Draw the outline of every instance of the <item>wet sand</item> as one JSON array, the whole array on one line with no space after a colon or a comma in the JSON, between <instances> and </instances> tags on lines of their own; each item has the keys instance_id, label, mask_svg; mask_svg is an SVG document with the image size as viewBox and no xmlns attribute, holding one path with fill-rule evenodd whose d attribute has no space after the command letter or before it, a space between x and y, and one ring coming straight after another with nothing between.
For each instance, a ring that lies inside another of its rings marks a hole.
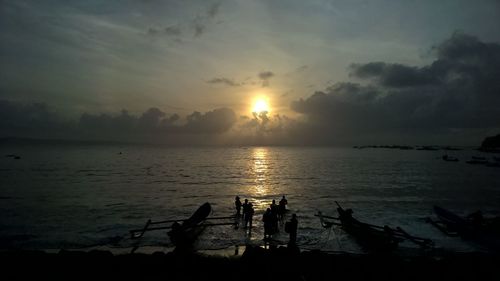
<instances>
[{"instance_id":1,"label":"wet sand","mask_svg":"<svg viewBox=\"0 0 500 281\"><path fill-rule=\"evenodd\" d=\"M105 278L114 280L125 279L139 279L154 278L158 280L331 280L365 279L400 280L474 280L499 280L500 274L500 255L480 253L443 253L438 257L432 256L403 257L394 255L354 254L340 253L330 254L318 251L300 251L296 248L283 247L268 249L257 247L247 247L241 255L233 256L217 256L204 254L180 253L166 253L158 252L151 254L119 254L115 255L108 251L93 250L88 252L63 250L58 253L48 253L40 251L5 251L0 253L3 280L15 280L31 278L46 278L50 280L95 279Z\"/></svg>"}]
</instances>

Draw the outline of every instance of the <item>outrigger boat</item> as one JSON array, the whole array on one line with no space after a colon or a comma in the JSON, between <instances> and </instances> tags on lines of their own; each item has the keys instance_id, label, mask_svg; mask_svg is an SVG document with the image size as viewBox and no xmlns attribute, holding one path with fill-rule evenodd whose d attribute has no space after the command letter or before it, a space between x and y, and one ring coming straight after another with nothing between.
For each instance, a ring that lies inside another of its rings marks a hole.
<instances>
[{"instance_id":1,"label":"outrigger boat","mask_svg":"<svg viewBox=\"0 0 500 281\"><path fill-rule=\"evenodd\" d=\"M173 244L177 246L182 245L188 245L193 243L201 232L205 229L204 223L211 211L211 206L208 202L200 206L191 217L181 223L175 222L171 225L171 230L167 233L171 240Z\"/></svg>"},{"instance_id":2,"label":"outrigger boat","mask_svg":"<svg viewBox=\"0 0 500 281\"><path fill-rule=\"evenodd\" d=\"M341 226L344 231L353 236L358 243L367 251L382 252L389 252L394 250L398 247L399 243L407 239L416 244L423 247L431 247L434 243L429 239L412 236L399 227L395 229L386 226L379 226L362 222L352 217L352 209L343 209L338 202L335 202L338 206L337 210L340 217L325 216L320 213L315 216L319 216L323 227L331 227L335 225ZM340 223L332 221L327 221L324 219L331 219L340 221Z\"/></svg>"},{"instance_id":3,"label":"outrigger boat","mask_svg":"<svg viewBox=\"0 0 500 281\"><path fill-rule=\"evenodd\" d=\"M500 218L488 219L483 218L481 213L479 212L474 213L465 218L438 206L434 206L434 211L439 220L434 220L428 217L427 221L436 227L448 236L454 237L459 236L466 240L472 240L477 242L487 248L492 250L499 251L500 249Z\"/></svg>"},{"instance_id":4,"label":"outrigger boat","mask_svg":"<svg viewBox=\"0 0 500 281\"><path fill-rule=\"evenodd\" d=\"M211 205L208 202L201 205L193 214L190 218L186 219L170 220L152 222L150 218L142 229L135 229L130 231L132 240L133 239L141 238L147 230L148 231L170 229L167 233L172 243L177 247L182 247L191 245L193 243L206 227L210 226L225 225L231 225L238 226L238 220L235 220L235 216L219 217L208 217L212 211ZM207 220L218 220L221 219L233 219L233 222L213 223L206 223ZM163 225L169 223L173 224L169 226L160 226L156 227L153 225Z\"/></svg>"}]
</instances>

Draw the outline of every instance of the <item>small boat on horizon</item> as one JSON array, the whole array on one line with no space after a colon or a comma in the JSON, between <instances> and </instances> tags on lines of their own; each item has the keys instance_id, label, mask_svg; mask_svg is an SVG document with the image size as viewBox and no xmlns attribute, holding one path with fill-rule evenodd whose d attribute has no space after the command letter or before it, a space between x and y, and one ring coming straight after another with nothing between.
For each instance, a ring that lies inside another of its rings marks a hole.
<instances>
[{"instance_id":1,"label":"small boat on horizon","mask_svg":"<svg viewBox=\"0 0 500 281\"><path fill-rule=\"evenodd\" d=\"M443 155L442 158L444 161L453 162L458 162L459 160L458 158L451 156L450 156L446 154L447 155Z\"/></svg>"}]
</instances>

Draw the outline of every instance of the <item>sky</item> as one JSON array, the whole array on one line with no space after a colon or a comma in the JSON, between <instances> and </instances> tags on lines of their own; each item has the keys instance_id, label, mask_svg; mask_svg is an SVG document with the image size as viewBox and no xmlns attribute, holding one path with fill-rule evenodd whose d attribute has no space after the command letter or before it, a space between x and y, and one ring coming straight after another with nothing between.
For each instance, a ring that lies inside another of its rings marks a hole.
<instances>
[{"instance_id":1,"label":"sky","mask_svg":"<svg viewBox=\"0 0 500 281\"><path fill-rule=\"evenodd\" d=\"M259 1L255 0L215 1L110 0L106 1L48 1L0 0L0 137L64 138L135 141L175 144L336 145L371 144L376 143L477 145L486 136L500 133L500 35L500 2L484 0L479 4L474 1L390 1L386 0L366 1ZM267 112L252 112L255 104L261 98L268 104Z\"/></svg>"}]
</instances>

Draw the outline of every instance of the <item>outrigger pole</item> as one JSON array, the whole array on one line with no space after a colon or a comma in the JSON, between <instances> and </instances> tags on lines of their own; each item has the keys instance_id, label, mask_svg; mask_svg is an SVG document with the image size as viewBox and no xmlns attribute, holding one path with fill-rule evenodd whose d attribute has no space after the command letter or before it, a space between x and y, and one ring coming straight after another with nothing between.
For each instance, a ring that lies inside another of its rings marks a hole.
<instances>
[{"instance_id":1,"label":"outrigger pole","mask_svg":"<svg viewBox=\"0 0 500 281\"><path fill-rule=\"evenodd\" d=\"M146 231L169 229L172 227L170 226L150 227L150 225L155 225L169 223L186 221L188 219L170 220L158 221L154 222L149 219L146 223L144 227L141 229L137 229L131 230L129 231L131 235L131 239L137 239L142 237ZM197 226L195 227L203 226L203 227L207 226L230 225L238 225L238 222L232 222L230 223L219 223L205 224ZM210 220L229 219L233 219L236 217L234 216L228 216L226 217L217 217L207 218L204 220Z\"/></svg>"},{"instance_id":2,"label":"outrigger pole","mask_svg":"<svg viewBox=\"0 0 500 281\"><path fill-rule=\"evenodd\" d=\"M400 227L395 228L397 229L388 228L392 231L392 235L406 238L414 243L419 245L422 246L426 246L433 245L433 241L429 239L420 237L413 236L409 234ZM342 223L332 222L323 222L323 218L336 220L340 220L340 218L331 216L326 216L320 213L313 215L319 217L324 227L328 227L332 225L342 226ZM361 223L369 227L381 229L386 229L386 227L384 227L367 223ZM341 208L340 204L336 201L334 202Z\"/></svg>"}]
</instances>

